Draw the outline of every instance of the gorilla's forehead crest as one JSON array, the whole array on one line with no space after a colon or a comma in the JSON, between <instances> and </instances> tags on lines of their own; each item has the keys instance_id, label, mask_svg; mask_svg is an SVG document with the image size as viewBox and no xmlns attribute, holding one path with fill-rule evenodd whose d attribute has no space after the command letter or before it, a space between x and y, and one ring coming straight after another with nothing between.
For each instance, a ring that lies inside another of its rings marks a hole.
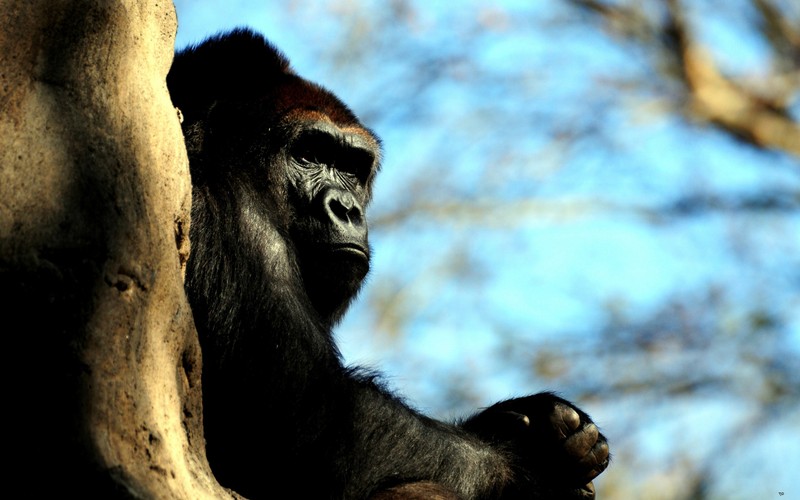
<instances>
[{"instance_id":1,"label":"gorilla's forehead crest","mask_svg":"<svg viewBox=\"0 0 800 500\"><path fill-rule=\"evenodd\" d=\"M361 125L353 112L333 94L321 86L306 80L296 74L285 55L261 35L245 28L240 28L230 33L220 34L199 45L192 46L177 54L168 81L175 103L189 122L198 119L219 100L227 100L251 102L267 98L272 101L273 113L282 114L295 110L297 103L303 103L303 109L325 113L336 123L342 125Z\"/></svg>"}]
</instances>

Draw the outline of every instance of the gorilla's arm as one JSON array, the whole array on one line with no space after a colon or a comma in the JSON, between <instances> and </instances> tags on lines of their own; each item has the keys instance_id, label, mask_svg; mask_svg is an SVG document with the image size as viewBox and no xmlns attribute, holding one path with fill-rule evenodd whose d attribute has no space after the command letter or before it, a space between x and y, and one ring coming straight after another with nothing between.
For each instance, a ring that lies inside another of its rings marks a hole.
<instances>
[{"instance_id":1,"label":"gorilla's arm","mask_svg":"<svg viewBox=\"0 0 800 500\"><path fill-rule=\"evenodd\" d=\"M228 187L218 194L195 189L192 237L194 253L189 265L187 286L203 344L205 417L209 459L220 482L252 498L290 492L314 498L363 498L389 483L426 479L440 481L468 498L483 497L506 471L506 461L468 433L420 416L384 390L370 375L344 369L326 327L307 313L309 309L287 263L286 247L257 207L262 203L246 186ZM273 478L290 477L298 470L312 471L312 479L301 484L275 486ZM263 255L262 265L250 265L252 255Z\"/></svg>"},{"instance_id":2,"label":"gorilla's arm","mask_svg":"<svg viewBox=\"0 0 800 500\"><path fill-rule=\"evenodd\" d=\"M324 498L366 498L380 489L407 482L431 480L447 487L462 498L512 498L522 494L546 497L555 490L564 498L581 498L581 489L602 469L604 440L597 440L596 427L588 451L584 442L571 446L567 439L587 435L578 425L561 426L561 413L554 411L559 400L546 395L504 403L467 421L462 428L432 420L412 410L365 373L344 369L327 327L310 316L287 259L285 244L263 217L259 198L246 186L229 186L212 197L201 189L195 190L193 242L195 255L191 258L187 284L204 347L204 398L209 459L221 483L251 497L287 494ZM314 478L300 484L275 484L275 478L289 477L304 469ZM251 265L251 255L263 255L261 265ZM587 415L580 413L580 425L590 422Z\"/></svg>"}]
</instances>

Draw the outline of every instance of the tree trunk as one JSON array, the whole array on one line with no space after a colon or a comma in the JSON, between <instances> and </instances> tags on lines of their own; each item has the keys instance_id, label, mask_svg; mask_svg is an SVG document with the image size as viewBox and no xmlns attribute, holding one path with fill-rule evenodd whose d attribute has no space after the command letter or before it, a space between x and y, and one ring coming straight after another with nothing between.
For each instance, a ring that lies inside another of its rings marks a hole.
<instances>
[{"instance_id":1,"label":"tree trunk","mask_svg":"<svg viewBox=\"0 0 800 500\"><path fill-rule=\"evenodd\" d=\"M188 255L190 184L187 159L177 115L164 84L172 57L176 21L172 2L124 0L0 0L0 296L6 392L5 456L12 464L5 474L27 496L184 498L231 497L212 477L205 458L200 391L200 353L191 313L182 287L182 269Z\"/></svg>"}]
</instances>

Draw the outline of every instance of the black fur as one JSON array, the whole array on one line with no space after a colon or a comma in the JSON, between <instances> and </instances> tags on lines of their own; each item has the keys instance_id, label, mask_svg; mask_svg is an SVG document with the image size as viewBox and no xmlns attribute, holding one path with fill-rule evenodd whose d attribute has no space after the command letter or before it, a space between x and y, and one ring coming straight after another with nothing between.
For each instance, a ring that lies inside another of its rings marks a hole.
<instances>
[{"instance_id":1,"label":"black fur","mask_svg":"<svg viewBox=\"0 0 800 500\"><path fill-rule=\"evenodd\" d=\"M167 80L174 103L182 112L193 185L191 245L186 287L203 349L204 413L208 458L220 483L252 498L367 498L382 490L407 482L432 481L459 498L591 497L585 485L607 465L607 446L587 415L549 393L499 403L459 425L440 423L416 412L386 390L370 373L344 367L330 331L359 289L369 266L365 216L380 155L378 139L362 126L354 114L330 92L295 75L286 58L260 36L246 30L238 30L178 53ZM574 426L562 423L573 416Z\"/></svg>"}]
</instances>

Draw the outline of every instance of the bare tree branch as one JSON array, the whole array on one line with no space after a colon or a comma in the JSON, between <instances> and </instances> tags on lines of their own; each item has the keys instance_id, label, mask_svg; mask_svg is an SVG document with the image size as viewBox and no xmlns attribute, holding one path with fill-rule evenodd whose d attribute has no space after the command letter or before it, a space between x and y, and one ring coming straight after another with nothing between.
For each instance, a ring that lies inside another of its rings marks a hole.
<instances>
[{"instance_id":1,"label":"bare tree branch","mask_svg":"<svg viewBox=\"0 0 800 500\"><path fill-rule=\"evenodd\" d=\"M768 100L722 75L711 56L694 39L679 0L669 0L668 5L670 31L674 34L677 44L677 56L682 65L686 85L691 97L690 105L692 113L699 118L710 122L730 133L760 147L778 149L800 156L800 126L790 119L786 103Z\"/></svg>"},{"instance_id":2,"label":"bare tree branch","mask_svg":"<svg viewBox=\"0 0 800 500\"><path fill-rule=\"evenodd\" d=\"M769 42L778 61L776 73L762 83L768 87L757 89L724 75L708 50L697 41L686 10L680 0L668 0L664 20L645 16L641 9L626 5L615 5L594 0L570 0L576 7L601 17L613 31L632 42L653 50L664 74L678 81L685 91L685 112L693 119L709 123L734 136L758 147L780 150L800 157L800 125L792 118L788 108L792 98L800 87L800 34L785 18L777 7L769 0L751 0L760 16L759 22L763 35ZM678 71L663 71L665 61L676 63Z\"/></svg>"}]
</instances>

